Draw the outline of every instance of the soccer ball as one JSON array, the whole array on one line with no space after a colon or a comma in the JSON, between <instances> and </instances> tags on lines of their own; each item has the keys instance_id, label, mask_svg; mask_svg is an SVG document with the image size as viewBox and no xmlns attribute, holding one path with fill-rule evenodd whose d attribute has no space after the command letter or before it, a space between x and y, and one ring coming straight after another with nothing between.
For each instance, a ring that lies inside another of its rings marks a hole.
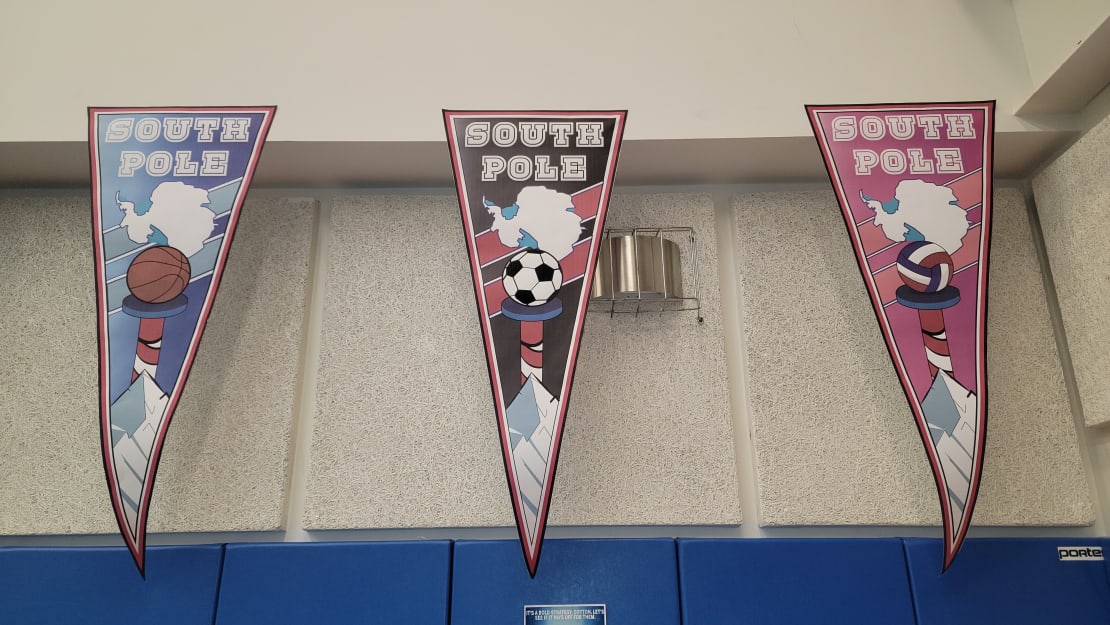
<instances>
[{"instance_id":1,"label":"soccer ball","mask_svg":"<svg viewBox=\"0 0 1110 625\"><path fill-rule=\"evenodd\" d=\"M506 264L502 274L502 282L509 297L521 304L528 306L540 306L551 300L558 292L562 284L562 271L557 259L547 252L532 248L528 248L515 253Z\"/></svg>"}]
</instances>

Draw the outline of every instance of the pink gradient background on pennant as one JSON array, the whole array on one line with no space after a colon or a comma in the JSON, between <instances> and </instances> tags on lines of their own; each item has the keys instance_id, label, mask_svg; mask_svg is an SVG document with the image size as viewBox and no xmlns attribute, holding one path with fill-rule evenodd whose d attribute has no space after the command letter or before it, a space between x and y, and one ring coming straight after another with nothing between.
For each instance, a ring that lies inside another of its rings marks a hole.
<instances>
[{"instance_id":1,"label":"pink gradient background on pennant","mask_svg":"<svg viewBox=\"0 0 1110 625\"><path fill-rule=\"evenodd\" d=\"M952 188L960 206L967 210L970 227L961 247L954 256L956 273L950 284L960 290L960 303L943 311L955 378L970 391L977 394L976 351L978 257L981 240L983 150L986 112L983 108L969 109L910 107L899 110L893 106L874 110L824 111L817 114L821 129L837 168L836 172L862 243L864 256L874 255L868 262L868 267L875 280L890 328L915 394L920 402L933 384L922 341L918 312L895 302L892 293L902 282L892 264L903 243L893 244L872 221L874 213L860 197L860 190L878 201L893 200L896 185L904 179L918 179ZM918 125L912 138L903 140L891 138L888 131L881 140L869 140L858 135L850 141L833 141L832 119L842 116L855 117L858 130L860 119L867 116L934 114L943 115L957 113L972 114L975 139L948 139L945 124L940 125L940 139L925 139L923 126ZM880 154L887 149L922 148L926 158L931 158L934 147L960 149L964 173L924 174L904 173L891 176L876 165L868 176L855 173L853 150L865 148Z\"/></svg>"}]
</instances>

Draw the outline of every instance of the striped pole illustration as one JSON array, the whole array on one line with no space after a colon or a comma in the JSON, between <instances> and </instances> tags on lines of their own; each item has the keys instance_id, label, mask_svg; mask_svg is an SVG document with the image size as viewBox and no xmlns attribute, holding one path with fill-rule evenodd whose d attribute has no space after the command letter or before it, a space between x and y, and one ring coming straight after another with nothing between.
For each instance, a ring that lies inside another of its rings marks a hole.
<instances>
[{"instance_id":1,"label":"striped pole illustration","mask_svg":"<svg viewBox=\"0 0 1110 625\"><path fill-rule=\"evenodd\" d=\"M521 382L522 386L530 375L534 376L537 380L542 382L543 358L543 337L544 331L542 319L541 321L520 321L520 328Z\"/></svg>"},{"instance_id":2,"label":"striped pole illustration","mask_svg":"<svg viewBox=\"0 0 1110 625\"><path fill-rule=\"evenodd\" d=\"M183 294L192 273L188 258L181 251L168 245L159 245L140 252L128 267L127 278L128 290L132 293L124 298L122 308L124 312L139 319L139 338L135 346L135 360L131 375L132 383L144 373L155 379L158 369L158 360L162 350L162 334L165 329L165 318L181 313L189 302Z\"/></svg>"},{"instance_id":3,"label":"striped pole illustration","mask_svg":"<svg viewBox=\"0 0 1110 625\"><path fill-rule=\"evenodd\" d=\"M502 305L502 313L507 317L519 322L520 332L520 378L522 387L526 384L529 377L535 377L537 381L542 383L544 322L554 318L562 313L562 304L558 296L539 306L527 306L516 301L510 297L505 299Z\"/></svg>"},{"instance_id":4,"label":"striped pole illustration","mask_svg":"<svg viewBox=\"0 0 1110 625\"><path fill-rule=\"evenodd\" d=\"M132 383L145 371L151 378L155 378L160 354L161 344L164 329L165 317L146 317L140 318L134 365L132 376Z\"/></svg>"},{"instance_id":5,"label":"striped pole illustration","mask_svg":"<svg viewBox=\"0 0 1110 625\"><path fill-rule=\"evenodd\" d=\"M504 316L519 322L520 362L520 384L523 389L530 376L543 383L543 362L544 322L556 318L562 311L562 304L558 296L562 281L561 267L558 260L548 252L533 247L522 249L512 255L503 267L501 283L507 296L502 302L501 311Z\"/></svg>"},{"instance_id":6,"label":"striped pole illustration","mask_svg":"<svg viewBox=\"0 0 1110 625\"><path fill-rule=\"evenodd\" d=\"M935 378L939 369L951 375L953 367L944 322L943 309L918 309L919 317L925 350L930 369L930 378Z\"/></svg>"},{"instance_id":7,"label":"striped pole illustration","mask_svg":"<svg viewBox=\"0 0 1110 625\"><path fill-rule=\"evenodd\" d=\"M950 254L937 244L926 241L914 241L906 244L899 252L896 263L899 276L905 284L896 290L896 298L899 303L918 312L925 353L930 370L930 379L935 379L939 370L952 376L953 366L946 331L943 311L957 304L960 299L958 289L950 285L954 272L953 261Z\"/></svg>"},{"instance_id":8,"label":"striped pole illustration","mask_svg":"<svg viewBox=\"0 0 1110 625\"><path fill-rule=\"evenodd\" d=\"M132 384L144 373L155 380L159 360L166 318L179 314L187 308L188 300L184 293L191 276L191 267L187 257L178 249L168 246L156 246L144 250L133 259L126 272L126 281L130 294L123 299L121 308L126 314L138 318L139 322L135 359L131 378Z\"/></svg>"}]
</instances>

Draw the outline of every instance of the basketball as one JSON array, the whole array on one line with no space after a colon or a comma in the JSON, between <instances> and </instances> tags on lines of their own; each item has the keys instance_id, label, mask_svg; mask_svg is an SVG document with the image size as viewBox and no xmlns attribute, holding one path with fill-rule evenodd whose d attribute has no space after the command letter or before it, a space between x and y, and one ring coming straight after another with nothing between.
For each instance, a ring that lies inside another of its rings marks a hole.
<instances>
[{"instance_id":1,"label":"basketball","mask_svg":"<svg viewBox=\"0 0 1110 625\"><path fill-rule=\"evenodd\" d=\"M191 274L190 264L186 256L175 248L167 246L159 246L145 250L135 257L128 269L126 275L127 285L132 295L141 301L154 304L168 302L181 294L188 284Z\"/></svg>"},{"instance_id":2,"label":"basketball","mask_svg":"<svg viewBox=\"0 0 1110 625\"><path fill-rule=\"evenodd\" d=\"M922 241L913 241L904 246L897 256L897 270L903 282L912 289L919 292L934 293L942 290L949 285L954 269L952 258L942 247L934 243Z\"/></svg>"}]
</instances>

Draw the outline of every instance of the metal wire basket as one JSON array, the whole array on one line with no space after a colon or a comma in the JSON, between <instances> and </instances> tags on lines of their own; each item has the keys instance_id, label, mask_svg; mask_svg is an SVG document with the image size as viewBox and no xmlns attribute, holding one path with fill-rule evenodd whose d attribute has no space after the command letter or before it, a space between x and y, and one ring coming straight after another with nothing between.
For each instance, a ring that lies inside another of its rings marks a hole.
<instances>
[{"instance_id":1,"label":"metal wire basket","mask_svg":"<svg viewBox=\"0 0 1110 625\"><path fill-rule=\"evenodd\" d=\"M605 312L611 316L617 314L642 314L696 311L698 323L703 321L700 311L697 248L693 229L689 227L654 227L626 229L607 228L603 235L591 291L590 312ZM691 266L685 268L693 288L685 289L682 257L684 253L693 259Z\"/></svg>"}]
</instances>

